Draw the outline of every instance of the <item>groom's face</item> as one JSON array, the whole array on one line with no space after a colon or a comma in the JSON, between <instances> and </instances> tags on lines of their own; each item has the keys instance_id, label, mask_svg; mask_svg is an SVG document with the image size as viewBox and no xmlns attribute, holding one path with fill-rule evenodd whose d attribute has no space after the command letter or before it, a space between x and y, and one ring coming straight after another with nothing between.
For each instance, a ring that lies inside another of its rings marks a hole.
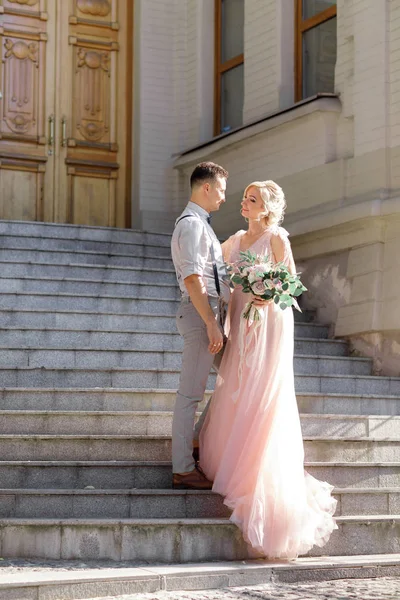
<instances>
[{"instance_id":1,"label":"groom's face","mask_svg":"<svg viewBox=\"0 0 400 600\"><path fill-rule=\"evenodd\" d=\"M217 177L215 181L205 184L207 186L208 204L208 211L213 212L219 210L220 206L225 202L226 182L226 179L222 177Z\"/></svg>"}]
</instances>

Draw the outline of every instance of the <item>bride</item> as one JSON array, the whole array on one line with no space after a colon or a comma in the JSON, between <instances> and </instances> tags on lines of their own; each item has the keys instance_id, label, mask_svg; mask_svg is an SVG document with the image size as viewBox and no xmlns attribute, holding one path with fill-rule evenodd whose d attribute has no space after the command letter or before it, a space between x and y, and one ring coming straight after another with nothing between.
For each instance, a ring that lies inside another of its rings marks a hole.
<instances>
[{"instance_id":1,"label":"bride","mask_svg":"<svg viewBox=\"0 0 400 600\"><path fill-rule=\"evenodd\" d=\"M212 490L225 497L224 503L232 510L231 519L242 531L245 539L252 547L256 556L292 559L309 551L313 545L324 546L336 526L333 516L337 503L331 496L332 486L317 480L303 470L304 454L299 415L295 395L293 365L294 335L293 310L283 310L273 302L265 302L261 310L263 315L260 323L240 327L244 307L251 298L239 286L234 289L229 306L227 325L228 340L220 367L213 399L200 434L200 465L209 480L214 482ZM274 262L283 261L294 274L295 266L287 233L279 224L283 219L286 204L282 189L274 181L253 182L246 188L240 212L249 224L247 231L238 231L223 244L224 260L232 264L240 260L239 252L249 250L260 255L268 254Z\"/></svg>"}]
</instances>

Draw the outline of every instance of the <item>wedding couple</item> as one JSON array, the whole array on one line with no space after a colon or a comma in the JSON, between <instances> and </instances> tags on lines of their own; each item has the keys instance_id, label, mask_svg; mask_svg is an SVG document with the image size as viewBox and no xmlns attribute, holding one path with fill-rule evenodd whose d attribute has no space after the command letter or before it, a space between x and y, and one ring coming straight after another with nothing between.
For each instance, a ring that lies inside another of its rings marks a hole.
<instances>
[{"instance_id":1,"label":"wedding couple","mask_svg":"<svg viewBox=\"0 0 400 600\"><path fill-rule=\"evenodd\" d=\"M184 341L181 376L174 412L172 436L173 488L211 490L223 496L225 504L232 510L231 519L240 529L257 556L292 559L307 552L313 545L324 546L336 526L333 517L337 503L331 496L332 486L317 480L303 470L304 454L299 415L295 395L293 365L294 335L293 310L283 310L273 302L254 299L263 316L256 326L242 323L244 307L252 297L237 286L231 293L224 263L236 264L240 259L240 252L248 250L261 255L267 255L275 262L282 262L295 274L295 267L287 232L280 226L286 205L282 189L274 181L255 182L246 187L241 204L241 214L248 223L248 229L239 231L221 245L210 224L210 213L218 210L225 201L227 171L213 162L198 164L191 175L191 200L176 223L172 239L172 256L182 297L177 316L177 328ZM213 365L219 370L214 394L194 428L197 404L203 400L208 376Z\"/></svg>"}]
</instances>

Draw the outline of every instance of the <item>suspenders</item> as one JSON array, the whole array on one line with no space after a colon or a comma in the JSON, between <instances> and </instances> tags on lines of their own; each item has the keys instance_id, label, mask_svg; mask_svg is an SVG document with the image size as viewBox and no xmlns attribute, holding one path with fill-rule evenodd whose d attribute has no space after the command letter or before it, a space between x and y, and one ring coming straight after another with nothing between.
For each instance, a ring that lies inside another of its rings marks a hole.
<instances>
[{"instance_id":1,"label":"suspenders","mask_svg":"<svg viewBox=\"0 0 400 600\"><path fill-rule=\"evenodd\" d=\"M220 283L218 273L217 267L215 259L215 255L213 246L213 242L210 235L209 234L207 230L207 232L211 241L210 253L212 262L214 277L216 290L219 297L221 297ZM184 215L176 221L176 225L175 226L183 219L189 217L193 217L198 218L193 215Z\"/></svg>"}]
</instances>

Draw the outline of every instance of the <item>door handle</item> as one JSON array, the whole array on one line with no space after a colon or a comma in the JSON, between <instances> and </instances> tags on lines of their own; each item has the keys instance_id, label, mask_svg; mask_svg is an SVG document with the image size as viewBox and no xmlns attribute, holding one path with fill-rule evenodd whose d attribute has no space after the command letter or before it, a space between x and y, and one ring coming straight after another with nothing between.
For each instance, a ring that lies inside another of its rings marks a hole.
<instances>
[{"instance_id":1,"label":"door handle","mask_svg":"<svg viewBox=\"0 0 400 600\"><path fill-rule=\"evenodd\" d=\"M53 155L54 140L55 134L55 119L54 115L50 115L48 120L49 124L49 133L48 144L49 146L48 155Z\"/></svg>"},{"instance_id":2,"label":"door handle","mask_svg":"<svg viewBox=\"0 0 400 600\"><path fill-rule=\"evenodd\" d=\"M62 147L66 147L67 145L67 119L64 115L61 120L62 135L61 144Z\"/></svg>"},{"instance_id":3,"label":"door handle","mask_svg":"<svg viewBox=\"0 0 400 600\"><path fill-rule=\"evenodd\" d=\"M3 97L1 90L0 93L0 99L4 98Z\"/></svg>"}]
</instances>

